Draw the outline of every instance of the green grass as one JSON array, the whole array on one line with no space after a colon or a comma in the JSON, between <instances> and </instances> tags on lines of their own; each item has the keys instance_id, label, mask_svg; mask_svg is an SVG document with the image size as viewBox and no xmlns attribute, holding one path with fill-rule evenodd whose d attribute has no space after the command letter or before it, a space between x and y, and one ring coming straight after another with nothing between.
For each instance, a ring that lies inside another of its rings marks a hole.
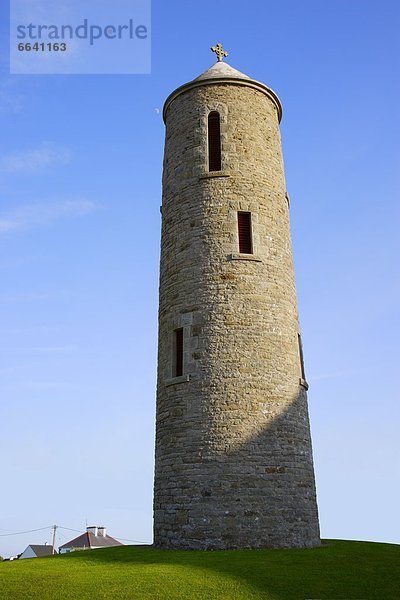
<instances>
[{"instance_id":1,"label":"green grass","mask_svg":"<svg viewBox=\"0 0 400 600\"><path fill-rule=\"evenodd\" d=\"M299 550L259 550L203 552L193 551L162 551L147 547L129 546L73 553L68 555L0 563L0 600L26 599L55 600L60 599L95 600L104 598L150 600L328 600L400 600L400 546L367 542L337 541L324 541L322 548Z\"/></svg>"}]
</instances>

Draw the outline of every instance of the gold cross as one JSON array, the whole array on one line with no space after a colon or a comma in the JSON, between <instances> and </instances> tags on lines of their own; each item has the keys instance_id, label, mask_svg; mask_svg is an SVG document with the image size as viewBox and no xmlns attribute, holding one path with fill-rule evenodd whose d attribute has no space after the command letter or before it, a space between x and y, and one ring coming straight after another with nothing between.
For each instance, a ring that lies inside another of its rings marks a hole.
<instances>
[{"instance_id":1,"label":"gold cross","mask_svg":"<svg viewBox=\"0 0 400 600\"><path fill-rule=\"evenodd\" d=\"M223 60L223 58L228 56L228 52L224 51L222 46L221 43L219 43L215 46L210 49L217 54L218 62Z\"/></svg>"}]
</instances>

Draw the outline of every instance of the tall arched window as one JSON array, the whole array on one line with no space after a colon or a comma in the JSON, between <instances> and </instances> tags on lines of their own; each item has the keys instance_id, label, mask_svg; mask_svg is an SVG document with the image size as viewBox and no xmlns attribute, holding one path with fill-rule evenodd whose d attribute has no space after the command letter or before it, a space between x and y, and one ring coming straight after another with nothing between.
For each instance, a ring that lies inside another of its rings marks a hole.
<instances>
[{"instance_id":1,"label":"tall arched window","mask_svg":"<svg viewBox=\"0 0 400 600\"><path fill-rule=\"evenodd\" d=\"M249 254L253 254L252 241L252 235L251 216L251 212L238 212L237 215L238 228L239 250L240 253Z\"/></svg>"},{"instance_id":2,"label":"tall arched window","mask_svg":"<svg viewBox=\"0 0 400 600\"><path fill-rule=\"evenodd\" d=\"M209 171L221 171L221 146L220 123L220 114L216 111L211 111L208 116L208 149L209 167Z\"/></svg>"},{"instance_id":3,"label":"tall arched window","mask_svg":"<svg viewBox=\"0 0 400 600\"><path fill-rule=\"evenodd\" d=\"M300 334L298 334L298 344L300 363L301 374L301 378L304 382L306 379L304 363L304 357L303 352L302 339Z\"/></svg>"},{"instance_id":4,"label":"tall arched window","mask_svg":"<svg viewBox=\"0 0 400 600\"><path fill-rule=\"evenodd\" d=\"M183 375L183 328L179 328L174 331L173 348L173 377L179 377Z\"/></svg>"}]
</instances>

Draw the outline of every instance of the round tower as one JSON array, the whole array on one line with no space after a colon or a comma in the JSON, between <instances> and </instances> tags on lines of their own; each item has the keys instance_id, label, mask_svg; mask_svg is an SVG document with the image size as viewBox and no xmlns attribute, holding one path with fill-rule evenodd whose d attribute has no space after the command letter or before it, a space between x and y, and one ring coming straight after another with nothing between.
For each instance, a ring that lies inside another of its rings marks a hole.
<instances>
[{"instance_id":1,"label":"round tower","mask_svg":"<svg viewBox=\"0 0 400 600\"><path fill-rule=\"evenodd\" d=\"M320 543L307 398L296 297L289 222L289 200L286 191L279 125L282 111L278 97L271 89L222 62L220 51L217 63L196 79L178 88L167 98L164 108L166 131L163 184L160 284L154 516L154 543L156 547L199 549L278 547L312 547Z\"/></svg>"}]
</instances>

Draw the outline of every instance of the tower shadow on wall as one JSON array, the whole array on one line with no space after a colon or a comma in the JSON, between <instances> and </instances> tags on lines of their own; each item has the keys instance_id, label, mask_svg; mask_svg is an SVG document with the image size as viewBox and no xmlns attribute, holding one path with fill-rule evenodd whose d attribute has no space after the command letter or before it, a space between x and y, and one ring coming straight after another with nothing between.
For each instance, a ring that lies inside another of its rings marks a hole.
<instances>
[{"instance_id":1,"label":"tower shadow on wall","mask_svg":"<svg viewBox=\"0 0 400 600\"><path fill-rule=\"evenodd\" d=\"M261 427L237 447L231 447L226 440L235 438L223 436L227 426L232 430L232 422L224 422L224 413L219 415L217 427L213 422L208 429L199 427L193 437L193 448L188 448L187 462L178 461L166 472L162 474L159 484L167 491L172 482L178 481L185 489L185 472L189 489L184 490L186 498L165 510L164 520L168 529L169 548L207 550L212 549L310 547L319 546L320 540L306 391L302 387L287 408ZM170 417L171 445L179 432L185 419L185 413L174 418ZM199 423L211 422L208 408L208 419L202 418ZM220 435L222 445L215 439ZM221 533L216 540L216 531ZM186 547L185 540L191 540Z\"/></svg>"}]
</instances>

